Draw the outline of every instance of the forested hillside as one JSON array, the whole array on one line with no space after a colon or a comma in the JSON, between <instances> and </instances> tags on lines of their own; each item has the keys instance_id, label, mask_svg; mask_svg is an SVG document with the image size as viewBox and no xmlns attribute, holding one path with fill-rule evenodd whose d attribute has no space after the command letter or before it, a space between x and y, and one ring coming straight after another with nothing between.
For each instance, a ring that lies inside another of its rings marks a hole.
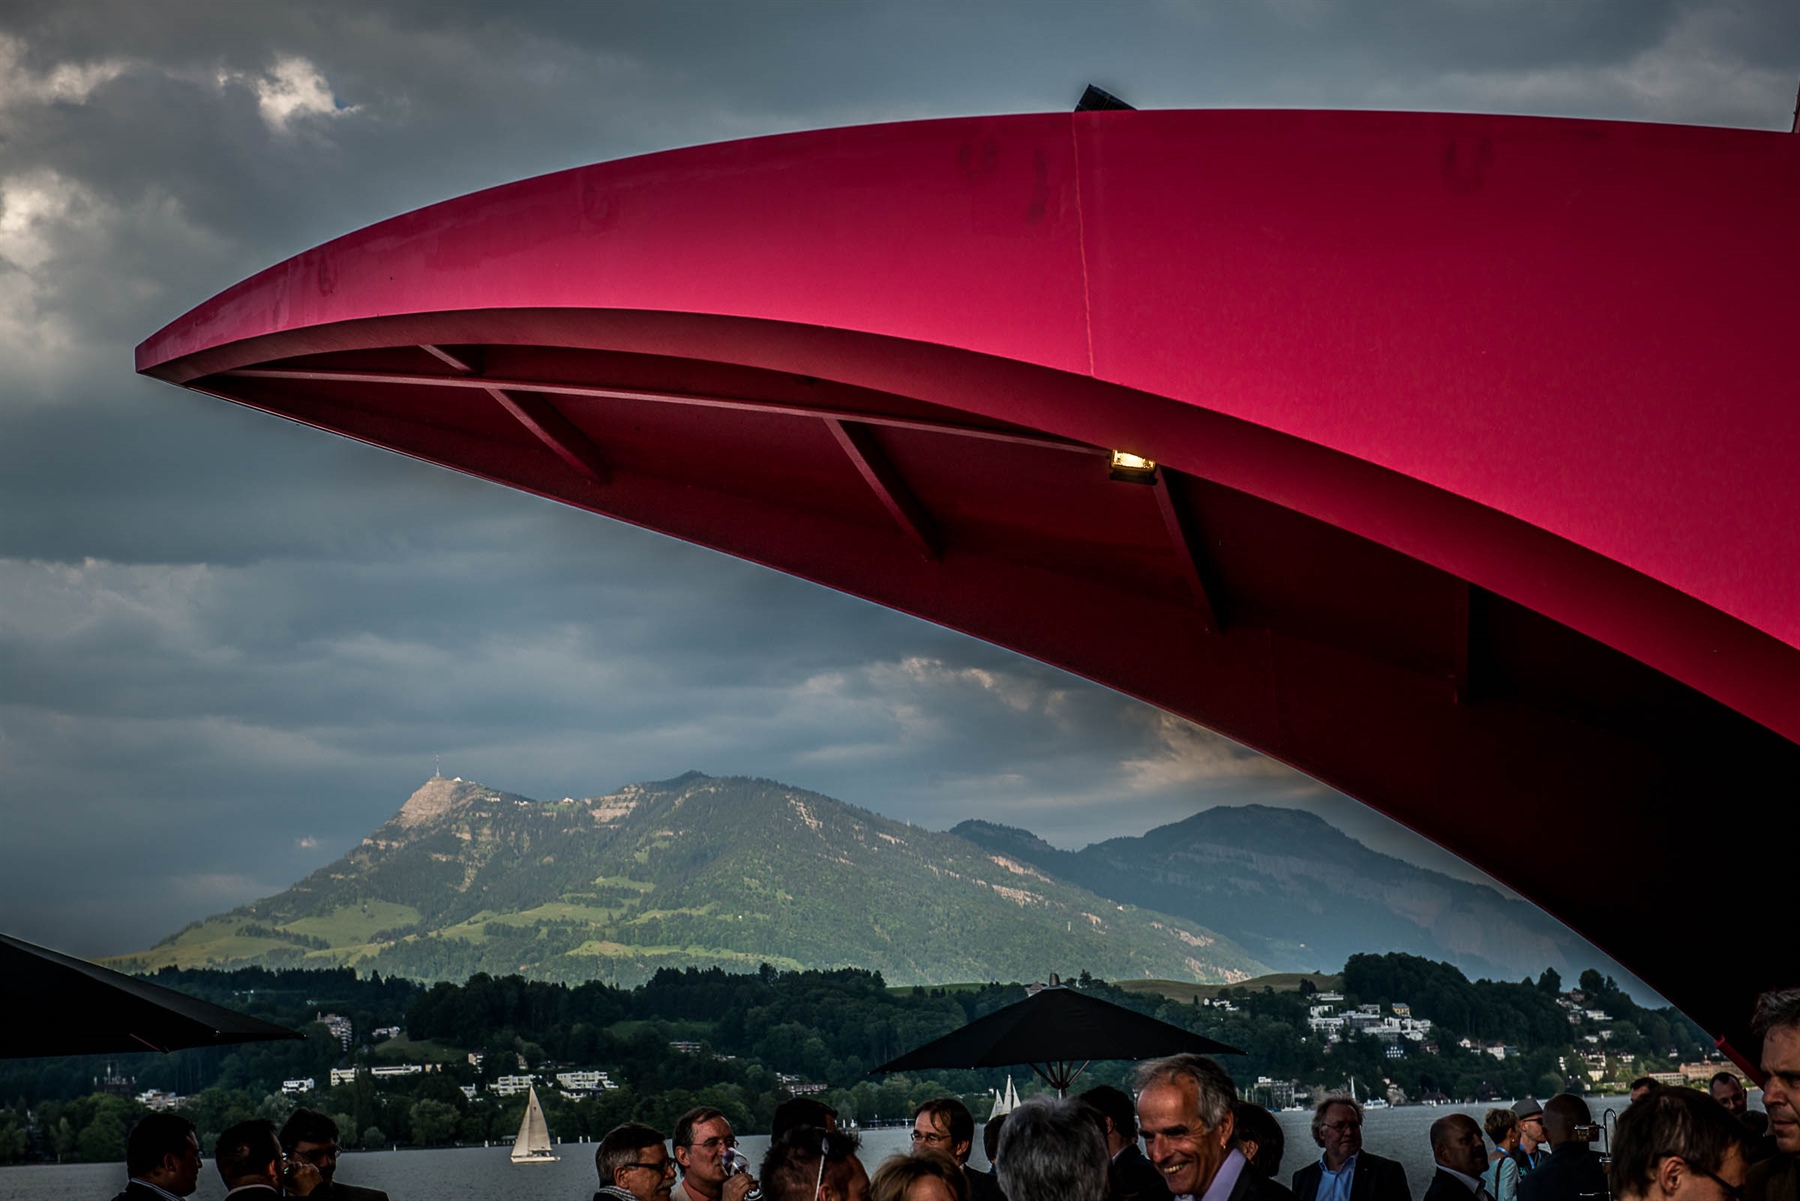
<instances>
[{"instance_id":1,"label":"forested hillside","mask_svg":"<svg viewBox=\"0 0 1800 1201\"><path fill-rule=\"evenodd\" d=\"M867 968L898 984L1040 976L1048 963L1080 963L1105 976L1231 982L1263 971L1260 961L1198 922L1111 901L960 838L896 822L833 799L764 780L691 775L632 786L602 797L542 802L458 780L431 779L359 847L280 894L193 925L146 952L115 962L121 968L348 965L418 978L461 980L476 972L576 982L597 979L630 986L667 967Z\"/></svg>"},{"instance_id":2,"label":"forested hillside","mask_svg":"<svg viewBox=\"0 0 1800 1201\"><path fill-rule=\"evenodd\" d=\"M127 1096L93 1095L104 1074L131 1079L130 1089L176 1091L207 1139L243 1116L283 1117L300 1100L336 1114L350 1146L502 1139L516 1130L524 1097L500 1095L500 1078L531 1072L559 1137L597 1136L631 1118L666 1127L698 1102L724 1109L740 1132L764 1132L775 1105L798 1088L814 1088L849 1121L904 1117L923 1098L955 1092L984 1114L987 1091L1004 1083L1004 1070L870 1076L878 1064L1026 996L1019 983L897 989L867 970L784 972L766 966L752 972L665 968L634 989L478 975L459 985L356 977L347 971L164 971L156 981L307 1031L305 1041L93 1060L16 1061L0 1065L0 1160L47 1156L117 1159L126 1121L143 1108ZM1674 1010L1643 1011L1598 972L1584 972L1578 992L1565 992L1552 970L1524 982L1470 981L1451 965L1391 954L1352 956L1342 978L1285 977L1204 991L1173 983L1128 990L1078 972L1073 986L1245 1050L1220 1060L1247 1095L1272 1100L1261 1078L1294 1083L1300 1092L1341 1089L1348 1078L1400 1101L1440 1096L1460 1100L1621 1087L1631 1077L1708 1053L1711 1040ZM1427 1039L1392 1044L1362 1032L1333 1041L1308 1026L1324 985L1341 991L1335 1010L1404 1007L1432 1024ZM562 1089L556 1075L572 1070L604 1070L616 1086L585 1098ZM356 1033L349 1053L313 1018L323 1010L351 1019ZM1131 1063L1093 1064L1083 1081L1124 1083ZM375 1078L367 1068L407 1064L425 1067L418 1075ZM310 1077L316 1086L297 1097L280 1096L282 1081ZM332 1067L356 1068L354 1082L331 1086ZM1028 1094L1036 1088L1022 1065L1013 1072ZM375 1029L394 1026L404 1034L377 1038Z\"/></svg>"}]
</instances>

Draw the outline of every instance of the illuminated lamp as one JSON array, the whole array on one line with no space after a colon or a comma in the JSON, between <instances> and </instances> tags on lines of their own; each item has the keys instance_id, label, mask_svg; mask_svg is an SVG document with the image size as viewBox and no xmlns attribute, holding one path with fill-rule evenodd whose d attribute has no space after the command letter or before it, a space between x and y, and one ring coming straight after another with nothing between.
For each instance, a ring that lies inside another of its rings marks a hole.
<instances>
[{"instance_id":1,"label":"illuminated lamp","mask_svg":"<svg viewBox=\"0 0 1800 1201\"><path fill-rule=\"evenodd\" d=\"M1111 453L1111 468L1109 479L1116 481L1149 484L1155 483L1156 464L1153 460L1126 451L1114 450Z\"/></svg>"}]
</instances>

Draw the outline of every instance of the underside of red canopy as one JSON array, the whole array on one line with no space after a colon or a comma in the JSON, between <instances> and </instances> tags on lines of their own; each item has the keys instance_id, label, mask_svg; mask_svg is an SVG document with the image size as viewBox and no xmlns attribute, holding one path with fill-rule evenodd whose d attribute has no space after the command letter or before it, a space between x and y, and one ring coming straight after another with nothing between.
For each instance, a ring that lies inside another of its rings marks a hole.
<instances>
[{"instance_id":1,"label":"underside of red canopy","mask_svg":"<svg viewBox=\"0 0 1800 1201\"><path fill-rule=\"evenodd\" d=\"M1560 916L1740 1050L1754 994L1800 975L1777 933L1791 901L1750 844L1788 844L1800 770L1800 438L1793 356L1800 254L1800 138L1764 132L1469 115L1319 112L1102 112L952 120L824 131L673 151L529 179L396 217L296 256L199 305L138 348L140 372L755 561L979 636L1125 691L1287 762L1418 830ZM1113 449L1154 459L1150 480L1113 477Z\"/></svg>"}]
</instances>

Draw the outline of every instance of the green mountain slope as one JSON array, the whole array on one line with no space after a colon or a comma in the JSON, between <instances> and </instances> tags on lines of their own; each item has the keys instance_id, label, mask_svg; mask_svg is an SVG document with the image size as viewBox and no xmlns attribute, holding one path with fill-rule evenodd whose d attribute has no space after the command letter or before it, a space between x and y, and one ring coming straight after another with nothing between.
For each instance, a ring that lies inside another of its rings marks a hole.
<instances>
[{"instance_id":1,"label":"green mountain slope","mask_svg":"<svg viewBox=\"0 0 1800 1201\"><path fill-rule=\"evenodd\" d=\"M1266 970L1255 957L1193 921L1107 901L1007 856L772 781L693 775L632 786L605 797L545 803L458 780L432 779L357 849L280 894L194 925L125 963L128 967L345 964L415 977L460 979L476 971L634 984L662 966L865 967L897 984L1043 978L1048 971L1088 971L1107 979L1156 977L1205 983L1237 981Z\"/></svg>"}]
</instances>

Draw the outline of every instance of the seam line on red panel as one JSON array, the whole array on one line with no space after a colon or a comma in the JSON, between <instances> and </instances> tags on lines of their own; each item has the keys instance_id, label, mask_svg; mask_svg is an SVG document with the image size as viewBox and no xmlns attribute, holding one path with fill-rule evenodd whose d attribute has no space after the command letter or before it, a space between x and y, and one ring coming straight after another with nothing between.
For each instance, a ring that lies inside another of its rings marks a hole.
<instances>
[{"instance_id":1,"label":"seam line on red panel","mask_svg":"<svg viewBox=\"0 0 1800 1201\"><path fill-rule=\"evenodd\" d=\"M1092 323L1091 298L1082 193L1082 177L1079 144L1076 128L1077 116L1072 115L1070 126L1075 185L1075 202L1078 226L1078 254L1081 270L1084 330L1089 376L1097 379L1095 363Z\"/></svg>"}]
</instances>

